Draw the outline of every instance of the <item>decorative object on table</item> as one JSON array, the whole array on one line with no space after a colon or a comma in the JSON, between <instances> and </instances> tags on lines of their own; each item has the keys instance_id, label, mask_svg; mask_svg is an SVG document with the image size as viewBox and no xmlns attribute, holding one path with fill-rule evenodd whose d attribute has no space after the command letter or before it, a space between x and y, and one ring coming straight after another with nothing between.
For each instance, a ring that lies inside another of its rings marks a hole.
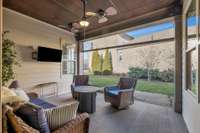
<instances>
[{"instance_id":1,"label":"decorative object on table","mask_svg":"<svg viewBox=\"0 0 200 133\"><path fill-rule=\"evenodd\" d=\"M15 65L19 65L19 64L16 59L15 43L11 40L7 38L6 37L6 33L7 35L8 31L4 31L2 37L3 35L2 50L2 84L4 85L10 80L14 78L14 74L13 67Z\"/></svg>"},{"instance_id":2,"label":"decorative object on table","mask_svg":"<svg viewBox=\"0 0 200 133\"><path fill-rule=\"evenodd\" d=\"M107 102L111 103L111 105L119 109L123 109L128 107L128 106L133 104L134 102L134 92L136 87L137 81L137 79L133 78L129 78L123 77L125 78L120 78L120 80L117 86L105 87L104 90L104 96L105 102Z\"/></svg>"},{"instance_id":3,"label":"decorative object on table","mask_svg":"<svg viewBox=\"0 0 200 133\"><path fill-rule=\"evenodd\" d=\"M71 85L71 89L72 95L74 99L77 99L78 95L77 97L78 94L73 90L78 86L89 86L88 81L89 83L89 76L87 75L75 75L73 78L73 83Z\"/></svg>"}]
</instances>

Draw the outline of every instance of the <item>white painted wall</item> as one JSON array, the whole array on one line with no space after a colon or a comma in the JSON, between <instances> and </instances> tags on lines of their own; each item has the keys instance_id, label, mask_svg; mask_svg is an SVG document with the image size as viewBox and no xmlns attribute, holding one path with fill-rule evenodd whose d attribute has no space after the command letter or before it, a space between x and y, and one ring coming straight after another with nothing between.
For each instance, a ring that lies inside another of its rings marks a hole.
<instances>
[{"instance_id":1,"label":"white painted wall","mask_svg":"<svg viewBox=\"0 0 200 133\"><path fill-rule=\"evenodd\" d=\"M197 100L193 95L188 92L184 90L183 93L183 116L186 124L190 133L200 133L200 104L198 104Z\"/></svg>"},{"instance_id":2,"label":"white painted wall","mask_svg":"<svg viewBox=\"0 0 200 133\"><path fill-rule=\"evenodd\" d=\"M16 48L19 61L21 67L15 66L15 72L16 74L15 79L19 80L21 87L27 91L35 91L35 86L42 83L51 82L58 82L59 92L60 94L70 92L70 83L71 85L73 75L61 75L61 64L52 62L38 62L32 59L32 51L36 49L39 46L41 46L60 49L60 38L64 39L67 43L72 44L76 44L75 39L73 34L48 24L29 17L13 11L8 9L4 8L3 21L4 22L3 26L3 30L9 30L10 32L7 36L16 43ZM53 91L52 89L47 91Z\"/></svg>"},{"instance_id":3,"label":"white painted wall","mask_svg":"<svg viewBox=\"0 0 200 133\"><path fill-rule=\"evenodd\" d=\"M186 90L185 81L186 77L185 72L185 56L184 52L185 42L185 24L183 24L183 46L184 44L183 51L183 107L183 112L182 114L188 129L190 133L200 133L200 103L199 105L197 97L193 96L190 92ZM184 14L186 13L186 9L191 1L192 0L184 0L183 7L184 11L183 9ZM183 23L185 22L184 19L184 15L183 18Z\"/></svg>"}]
</instances>

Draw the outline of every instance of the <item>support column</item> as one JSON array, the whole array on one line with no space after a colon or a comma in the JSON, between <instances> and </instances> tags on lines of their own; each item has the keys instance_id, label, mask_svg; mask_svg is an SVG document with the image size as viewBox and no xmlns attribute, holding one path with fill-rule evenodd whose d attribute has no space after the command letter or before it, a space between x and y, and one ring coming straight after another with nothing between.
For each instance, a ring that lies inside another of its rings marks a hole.
<instances>
[{"instance_id":1,"label":"support column","mask_svg":"<svg viewBox=\"0 0 200 133\"><path fill-rule=\"evenodd\" d=\"M182 59L182 31L183 33L182 28L182 17L183 16L179 15L175 17L175 93L174 104L174 108L175 112L180 113L182 113L182 64L183 66Z\"/></svg>"},{"instance_id":2,"label":"support column","mask_svg":"<svg viewBox=\"0 0 200 133\"><path fill-rule=\"evenodd\" d=\"M77 48L76 52L77 54L76 59L77 57L76 62L77 65L76 66L77 70L76 68L76 74L79 75L80 73L80 41L77 41Z\"/></svg>"},{"instance_id":3,"label":"support column","mask_svg":"<svg viewBox=\"0 0 200 133\"><path fill-rule=\"evenodd\" d=\"M0 57L1 59L2 57L2 31L3 27L2 24L3 12L2 14L3 10L3 0L0 0L0 35L1 33L0 38ZM0 110L0 133L2 133L2 103L1 98L2 100L1 95L1 90L0 93L0 107L1 105ZM0 79L2 79L2 60L0 59ZM2 83L0 80L0 91L1 89Z\"/></svg>"},{"instance_id":4,"label":"support column","mask_svg":"<svg viewBox=\"0 0 200 133\"><path fill-rule=\"evenodd\" d=\"M81 52L83 48L83 42L82 41L78 41L77 46L77 58L76 63L77 61L77 70L76 74L79 75L83 74L83 53Z\"/></svg>"}]
</instances>

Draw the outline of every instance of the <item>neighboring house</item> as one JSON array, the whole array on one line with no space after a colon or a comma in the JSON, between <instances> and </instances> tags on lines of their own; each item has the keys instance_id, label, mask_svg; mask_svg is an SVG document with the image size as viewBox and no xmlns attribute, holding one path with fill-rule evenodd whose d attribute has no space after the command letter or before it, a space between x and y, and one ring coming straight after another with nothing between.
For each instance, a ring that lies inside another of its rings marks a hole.
<instances>
[{"instance_id":1,"label":"neighboring house","mask_svg":"<svg viewBox=\"0 0 200 133\"><path fill-rule=\"evenodd\" d=\"M141 67L145 68L145 62L150 61L154 62L153 69L158 69L162 71L164 70L171 69L173 70L175 65L175 51L174 46L175 48L175 43L173 39L170 40L172 41L168 41L159 43L148 43L143 45L127 47L119 48L115 48L108 50L112 53L113 71L115 73L127 73L130 66L131 67ZM169 38L174 38L174 28L158 32L153 32L155 33L147 35L139 37L138 37L132 40L127 40L123 38L119 35L115 35L98 39L97 39L87 42L87 49L93 49L104 48L104 47L120 45L133 43L144 42L152 41ZM88 52L84 54L84 69L87 70L91 70L91 69L92 52ZM100 55L104 55L105 50L99 50ZM192 26L189 30L194 30Z\"/></svg>"},{"instance_id":2,"label":"neighboring house","mask_svg":"<svg viewBox=\"0 0 200 133\"><path fill-rule=\"evenodd\" d=\"M163 42L161 43L144 45L127 47L110 49L111 55L112 53L113 71L115 73L127 73L130 66L131 67L145 67L144 62L150 60L155 61L155 64L153 68L162 70L173 69L174 69L174 58L175 54L174 47L174 41L172 40L173 41ZM101 48L109 46L121 45L125 44L141 42L145 42L149 41L162 39L166 38L170 38L174 37L174 29L170 29L170 30L163 31L158 33L153 33L153 34L140 37L136 38L132 40L126 40L119 35L116 35L100 39L93 40L87 43L91 43L93 49L94 48ZM84 66L88 66L86 64L89 66L84 68L91 68L91 64L92 52L88 52L90 53L85 53L85 56L87 56L84 61ZM104 54L105 50L100 50L99 52L100 54Z\"/></svg>"}]
</instances>

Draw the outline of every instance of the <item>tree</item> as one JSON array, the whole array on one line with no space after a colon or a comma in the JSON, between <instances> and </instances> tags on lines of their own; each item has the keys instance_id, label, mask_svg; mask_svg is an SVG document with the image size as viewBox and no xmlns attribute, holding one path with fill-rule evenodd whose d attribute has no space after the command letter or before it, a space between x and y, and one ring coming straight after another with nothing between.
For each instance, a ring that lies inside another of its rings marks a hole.
<instances>
[{"instance_id":1,"label":"tree","mask_svg":"<svg viewBox=\"0 0 200 133\"><path fill-rule=\"evenodd\" d=\"M160 61L159 57L161 53L161 51L156 48L157 47L152 46L149 48L150 47L146 48L144 47L139 51L140 55L140 60L142 65L143 63L143 65L147 70L148 81L149 80L151 80L151 70L155 68L159 63L160 62L159 59Z\"/></svg>"},{"instance_id":2,"label":"tree","mask_svg":"<svg viewBox=\"0 0 200 133\"><path fill-rule=\"evenodd\" d=\"M92 54L92 64L91 65L93 74L97 75L95 74L101 74L101 61L100 56L98 52L99 51L94 51Z\"/></svg>"},{"instance_id":3,"label":"tree","mask_svg":"<svg viewBox=\"0 0 200 133\"><path fill-rule=\"evenodd\" d=\"M111 56L108 50L109 49L106 49L103 61L102 67L102 71L104 75L107 75L112 74L112 67Z\"/></svg>"}]
</instances>

